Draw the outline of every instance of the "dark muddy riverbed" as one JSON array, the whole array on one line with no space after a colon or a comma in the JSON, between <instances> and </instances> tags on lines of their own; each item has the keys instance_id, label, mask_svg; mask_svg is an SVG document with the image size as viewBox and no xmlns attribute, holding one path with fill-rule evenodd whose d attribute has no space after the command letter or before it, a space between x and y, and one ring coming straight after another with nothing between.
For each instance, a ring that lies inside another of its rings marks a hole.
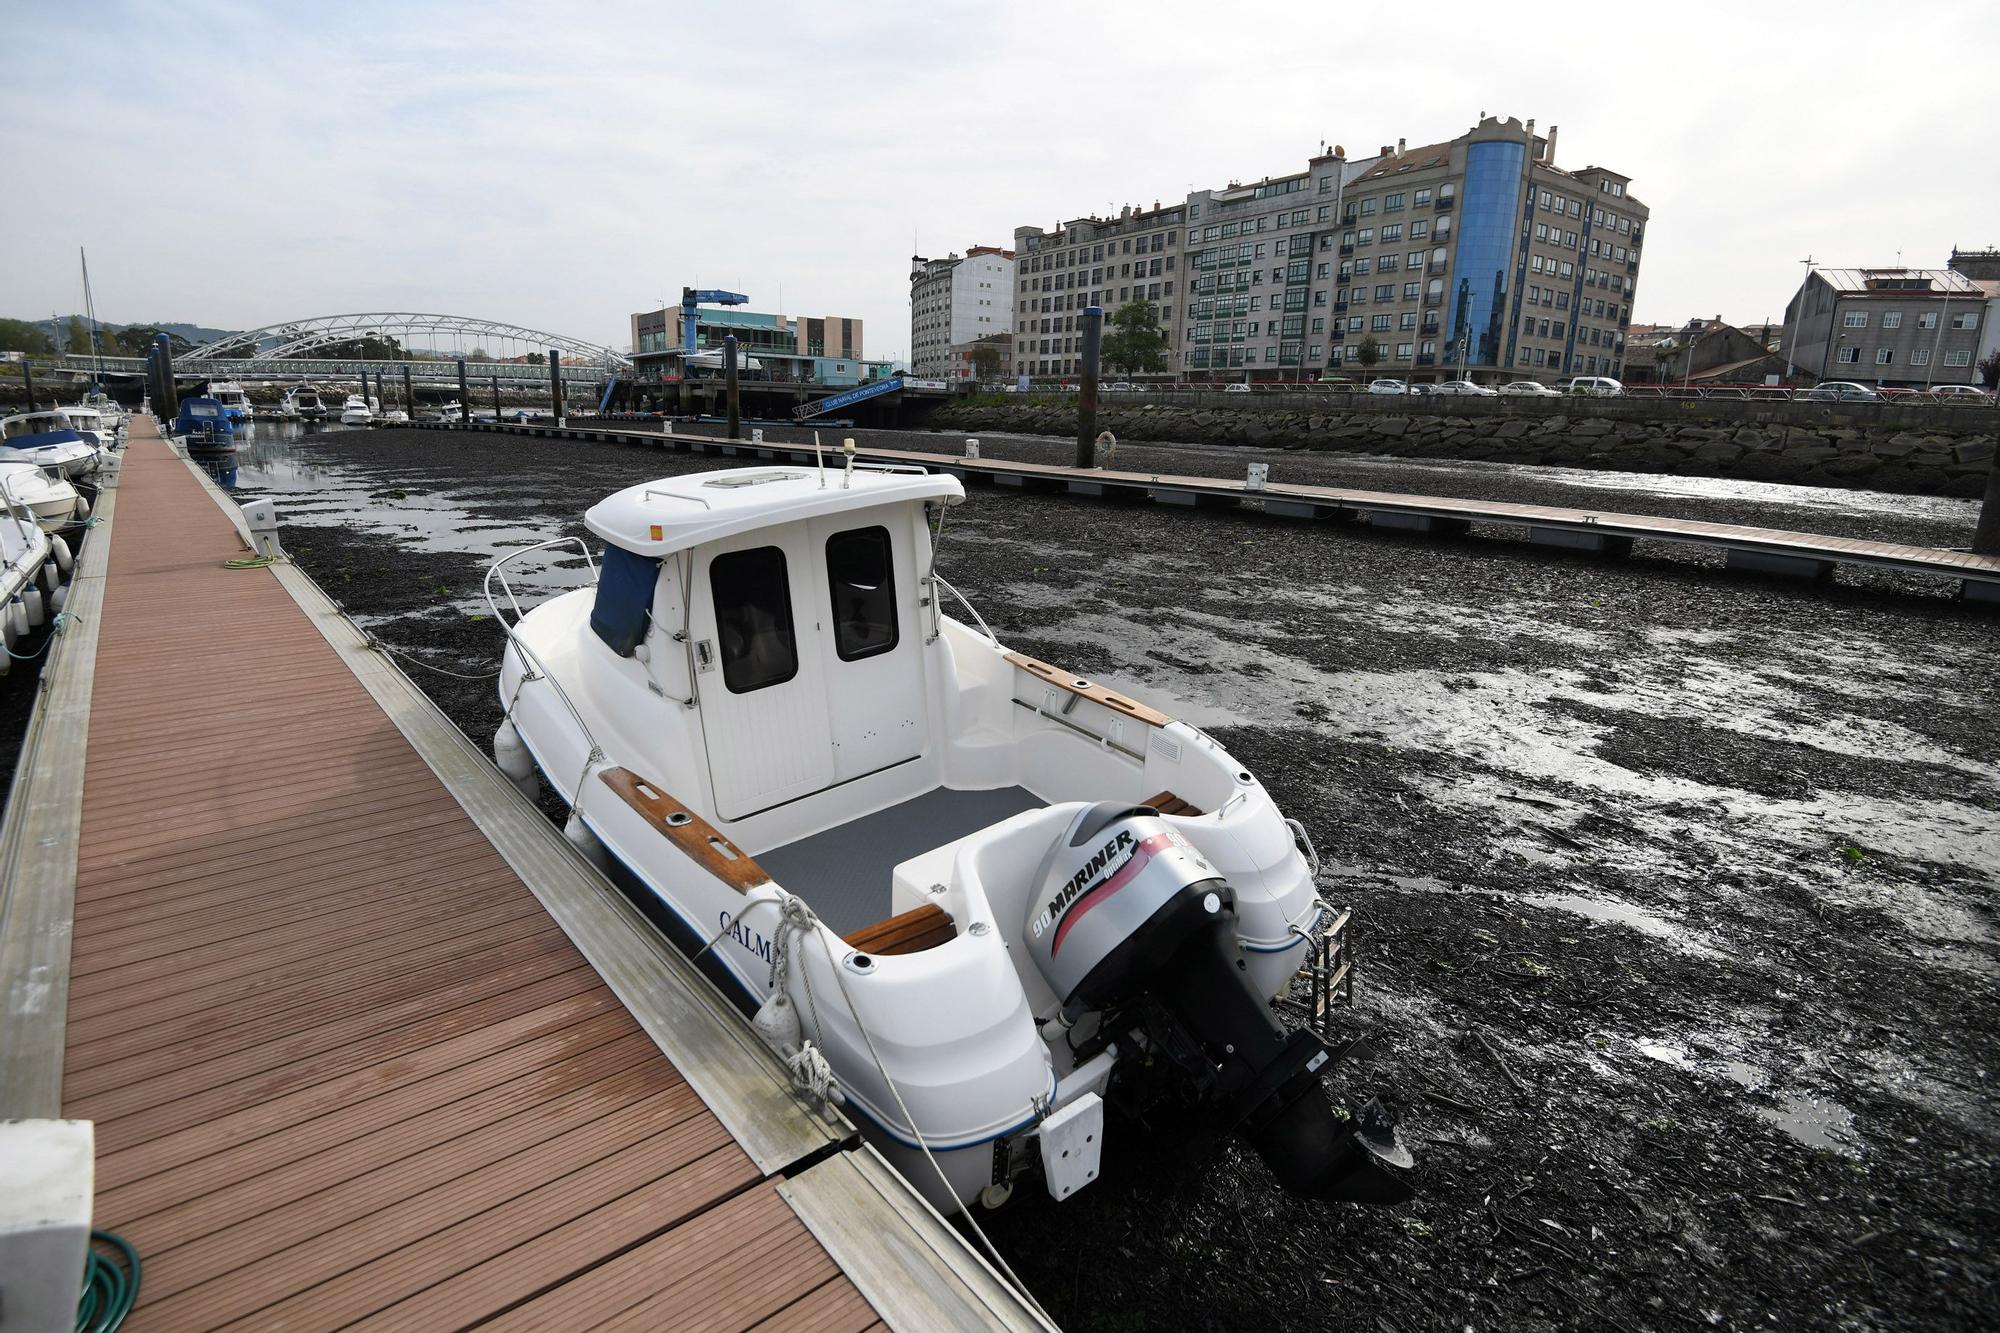
<instances>
[{"instance_id":1,"label":"dark muddy riverbed","mask_svg":"<svg viewBox=\"0 0 2000 1333\"><path fill-rule=\"evenodd\" d=\"M1025 1191L986 1225L1053 1315L1073 1329L1971 1328L1996 1322L2000 1129L1992 1104L2000 949L2000 691L1992 667L2000 623L1950 602L1940 586L1877 573L1823 592L1725 575L1701 552L1606 563L1487 540L1409 540L1288 521L977 489L947 526L944 568L1013 646L1117 684L1218 736L1308 826L1327 859L1325 893L1356 909L1362 968L1349 1030L1366 1044L1334 1077L1342 1097L1385 1096L1419 1157L1419 1199L1391 1211L1317 1207L1288 1200L1247 1152L1200 1164L1158 1159L1125 1134L1101 1183L1060 1208ZM581 529L584 508L632 481L713 466L649 447L380 430L250 447L239 460L242 485L278 497L293 556L385 642L427 665L473 676L492 669L499 638L475 592L490 553ZM1345 484L1562 503L1595 485L1596 505L1945 543L1964 540L1971 506L1841 494L1836 507L1796 491L1663 479L1654 493L1521 472L1382 463ZM411 674L482 744L499 718L490 683L413 668ZM1240 452L1174 453L1174 470L1240 474ZM531 581L548 589L583 577L557 563Z\"/></svg>"}]
</instances>

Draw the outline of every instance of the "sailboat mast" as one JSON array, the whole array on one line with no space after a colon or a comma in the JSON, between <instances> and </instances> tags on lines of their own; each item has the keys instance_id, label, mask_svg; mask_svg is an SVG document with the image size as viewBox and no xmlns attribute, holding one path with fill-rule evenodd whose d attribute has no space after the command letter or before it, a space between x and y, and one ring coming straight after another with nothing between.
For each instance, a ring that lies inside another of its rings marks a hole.
<instances>
[{"instance_id":1,"label":"sailboat mast","mask_svg":"<svg viewBox=\"0 0 2000 1333\"><path fill-rule=\"evenodd\" d=\"M104 393L102 357L97 320L88 272L87 259L84 248L80 246L79 252L86 306L86 315L89 325L95 379L94 392Z\"/></svg>"}]
</instances>

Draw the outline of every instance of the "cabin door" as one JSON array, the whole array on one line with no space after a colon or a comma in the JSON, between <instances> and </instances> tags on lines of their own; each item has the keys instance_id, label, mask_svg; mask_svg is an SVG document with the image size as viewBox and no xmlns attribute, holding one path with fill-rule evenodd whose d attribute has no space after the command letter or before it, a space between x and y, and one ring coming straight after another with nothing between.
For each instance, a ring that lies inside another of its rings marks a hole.
<instances>
[{"instance_id":1,"label":"cabin door","mask_svg":"<svg viewBox=\"0 0 2000 1333\"><path fill-rule=\"evenodd\" d=\"M717 814L724 820L737 820L830 786L836 779L825 682L816 626L820 619L813 548L804 524L754 532L710 549L697 572L691 632L694 639L695 681Z\"/></svg>"},{"instance_id":2,"label":"cabin door","mask_svg":"<svg viewBox=\"0 0 2000 1333\"><path fill-rule=\"evenodd\" d=\"M819 587L815 618L824 628L818 636L825 680L837 781L847 781L919 756L927 743L928 698L923 673L923 618L915 613L916 576L909 521L901 510L882 510L814 520L809 525Z\"/></svg>"}]
</instances>

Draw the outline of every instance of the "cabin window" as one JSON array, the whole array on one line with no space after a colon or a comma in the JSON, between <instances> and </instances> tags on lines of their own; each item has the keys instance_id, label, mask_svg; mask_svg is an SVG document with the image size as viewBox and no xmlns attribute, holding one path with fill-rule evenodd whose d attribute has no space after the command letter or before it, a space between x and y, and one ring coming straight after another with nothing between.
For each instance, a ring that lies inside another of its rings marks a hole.
<instances>
[{"instance_id":1,"label":"cabin window","mask_svg":"<svg viewBox=\"0 0 2000 1333\"><path fill-rule=\"evenodd\" d=\"M853 661L891 651L898 641L891 543L886 527L875 526L836 534L826 544L828 582L831 596L836 651L842 660Z\"/></svg>"},{"instance_id":2,"label":"cabin window","mask_svg":"<svg viewBox=\"0 0 2000 1333\"><path fill-rule=\"evenodd\" d=\"M785 682L796 675L798 665L786 559L780 548L768 546L717 555L710 564L710 578L725 685L732 693L746 693Z\"/></svg>"}]
</instances>

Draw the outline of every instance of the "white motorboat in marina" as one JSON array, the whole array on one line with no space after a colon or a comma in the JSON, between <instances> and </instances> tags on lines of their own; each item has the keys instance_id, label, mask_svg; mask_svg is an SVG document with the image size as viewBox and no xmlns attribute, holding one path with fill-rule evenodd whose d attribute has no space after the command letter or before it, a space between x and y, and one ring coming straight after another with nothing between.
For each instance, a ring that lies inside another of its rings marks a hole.
<instances>
[{"instance_id":1,"label":"white motorboat in marina","mask_svg":"<svg viewBox=\"0 0 2000 1333\"><path fill-rule=\"evenodd\" d=\"M114 453L119 446L119 433L116 426L95 409L79 405L69 405L56 408L82 439L98 451L100 464Z\"/></svg>"},{"instance_id":2,"label":"white motorboat in marina","mask_svg":"<svg viewBox=\"0 0 2000 1333\"><path fill-rule=\"evenodd\" d=\"M347 395L338 418L343 425L365 426L373 423L373 413L367 399L359 395Z\"/></svg>"},{"instance_id":3,"label":"white motorboat in marina","mask_svg":"<svg viewBox=\"0 0 2000 1333\"><path fill-rule=\"evenodd\" d=\"M95 411L103 423L120 437L128 430L130 413L113 396L101 391L95 391L84 395L78 406Z\"/></svg>"},{"instance_id":4,"label":"white motorboat in marina","mask_svg":"<svg viewBox=\"0 0 2000 1333\"><path fill-rule=\"evenodd\" d=\"M381 414L379 418L380 422L385 425L408 425L410 421L409 414L402 408L391 408Z\"/></svg>"},{"instance_id":5,"label":"white motorboat in marina","mask_svg":"<svg viewBox=\"0 0 2000 1333\"><path fill-rule=\"evenodd\" d=\"M323 421L327 415L327 410L316 388L309 385L300 385L288 390L282 399L282 410L287 418L305 421Z\"/></svg>"},{"instance_id":6,"label":"white motorboat in marina","mask_svg":"<svg viewBox=\"0 0 2000 1333\"><path fill-rule=\"evenodd\" d=\"M1240 1134L1288 1191L1315 1199L1391 1202L1408 1197L1405 1154L1379 1104L1337 1113L1321 1080L1332 1057L1320 1034L1276 1019L1273 999L1310 990L1320 1013L1342 974L1340 915L1316 893L1311 840L1214 738L1114 690L1007 649L936 570L945 513L965 498L958 480L918 468L855 465L841 470L768 466L667 478L617 492L584 515L600 549L570 538L506 555L487 574L488 601L506 631L495 760L524 790L546 780L572 809L567 835L632 892L663 905L670 932L734 998L807 1088L836 1096L878 1147L942 1210L1001 1203L1025 1173L1061 1200L1095 1180L1105 1132L1132 1132L1147 1107L1171 1106L1199 1146ZM507 576L511 560L581 546L594 582L522 612ZM946 595L964 605L972 625L941 614Z\"/></svg>"},{"instance_id":7,"label":"white motorboat in marina","mask_svg":"<svg viewBox=\"0 0 2000 1333\"><path fill-rule=\"evenodd\" d=\"M6 458L0 450L0 486L5 486L13 498L32 512L38 525L45 531L53 532L88 515L88 505L70 481L60 475L51 475L33 462Z\"/></svg>"},{"instance_id":8,"label":"white motorboat in marina","mask_svg":"<svg viewBox=\"0 0 2000 1333\"><path fill-rule=\"evenodd\" d=\"M227 418L233 424L255 423L255 409L241 384L233 382L215 382L210 385L207 396L214 398L220 403Z\"/></svg>"},{"instance_id":9,"label":"white motorboat in marina","mask_svg":"<svg viewBox=\"0 0 2000 1333\"><path fill-rule=\"evenodd\" d=\"M94 441L87 441L60 410L45 410L0 418L0 458L31 462L51 474L73 478L93 474L100 465L100 452Z\"/></svg>"},{"instance_id":10,"label":"white motorboat in marina","mask_svg":"<svg viewBox=\"0 0 2000 1333\"><path fill-rule=\"evenodd\" d=\"M64 540L45 531L20 495L25 479L11 469L0 470L0 638L11 652L0 654L0 675L6 675L13 663L12 654L34 630L46 624L50 616L60 611L67 591L65 581L73 566L70 551Z\"/></svg>"}]
</instances>

